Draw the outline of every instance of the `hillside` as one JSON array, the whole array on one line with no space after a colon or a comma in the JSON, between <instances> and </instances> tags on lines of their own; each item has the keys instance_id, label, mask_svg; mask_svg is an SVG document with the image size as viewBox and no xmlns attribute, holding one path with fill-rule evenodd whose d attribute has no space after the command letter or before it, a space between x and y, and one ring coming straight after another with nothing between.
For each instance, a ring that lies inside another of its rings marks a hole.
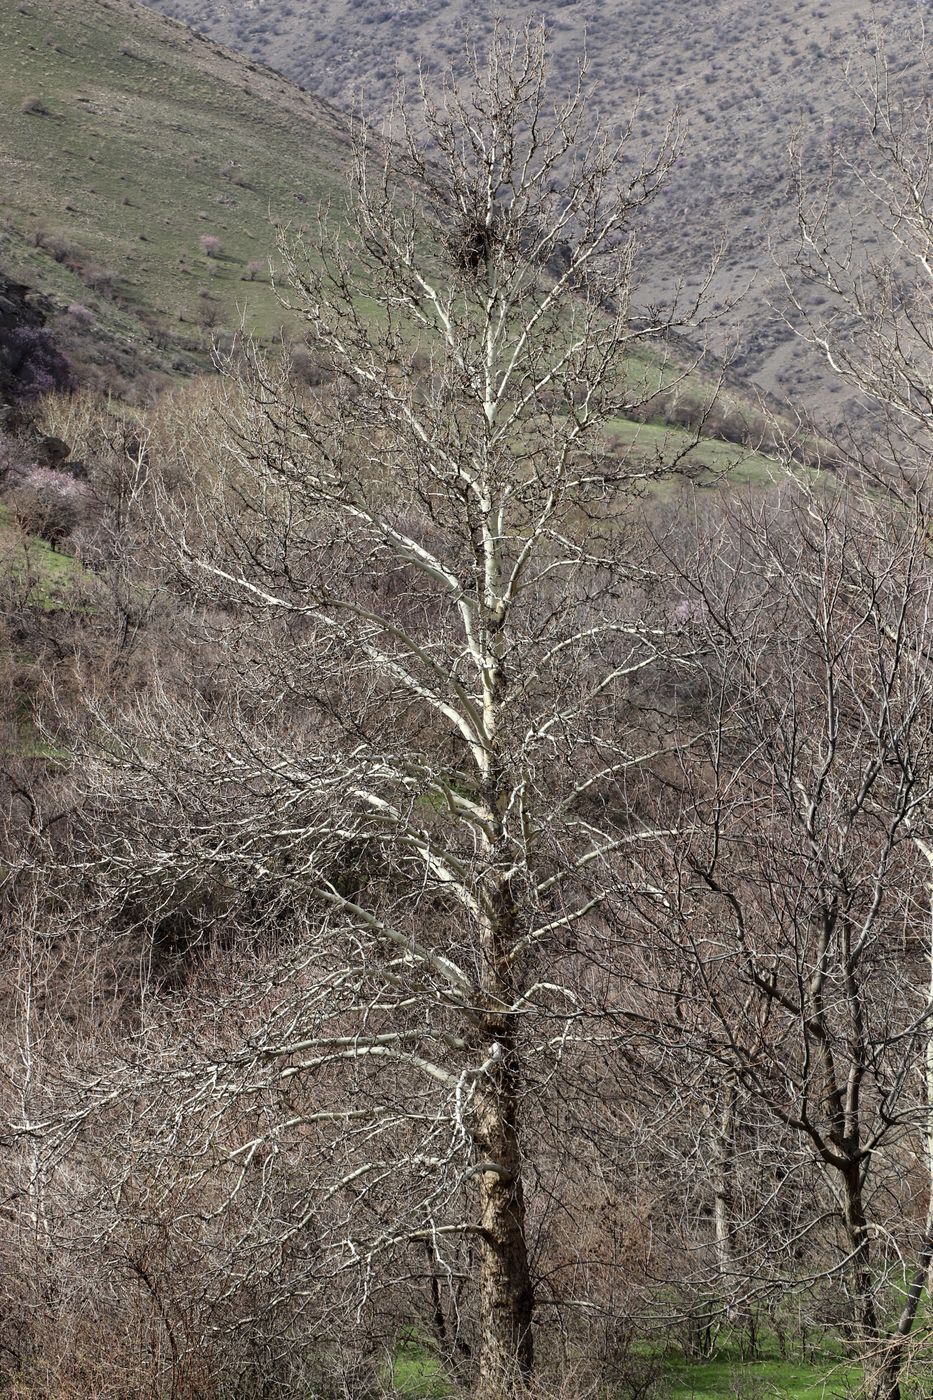
<instances>
[{"instance_id":1,"label":"hillside","mask_svg":"<svg viewBox=\"0 0 933 1400\"><path fill-rule=\"evenodd\" d=\"M290 220L323 198L341 198L344 125L332 109L281 79L127 0L26 0L0 6L0 130L0 172L4 193L0 234L0 270L41 292L52 303L54 332L90 381L128 393L137 381L196 370L208 365L211 336L219 328L245 322L263 336L274 332L284 318L269 281L268 260L274 242L270 220Z\"/></svg>"},{"instance_id":2,"label":"hillside","mask_svg":"<svg viewBox=\"0 0 933 1400\"><path fill-rule=\"evenodd\" d=\"M515 0L374 5L352 0L152 0L156 7L281 70L300 83L344 106L361 105L371 116L385 110L398 70L411 73L418 62L431 82L449 65L462 65L465 42L489 35L496 14L513 24L544 13L553 30L553 59L559 75L569 77L585 40L600 104L612 118L629 112L638 100L637 138L648 146L672 108L679 107L690 125L684 154L653 221L644 268L647 298L661 297L681 270L695 282L712 251L724 240L727 250L712 291L720 308L741 292L741 301L719 326L720 349L740 341L738 366L766 389L828 408L831 398L825 378L804 356L770 304L781 293L769 242L778 258L788 258L794 246L794 220L788 196L788 146L798 126L809 137L812 169L824 171L830 141L848 142L857 124L856 102L842 81L843 55L864 44L864 27L873 15L883 22L905 14L892 0L797 0L777 7L760 0L716 0L699 8L674 0L562 0L546 10ZM909 40L891 38L893 52L910 59Z\"/></svg>"},{"instance_id":3,"label":"hillside","mask_svg":"<svg viewBox=\"0 0 933 1400\"><path fill-rule=\"evenodd\" d=\"M0 10L0 43L7 58L0 79L0 116L7 134L0 154L6 194L0 228L0 273L23 284L42 309L43 332L77 367L79 380L128 399L143 397L153 385L209 367L213 340L242 321L260 337L275 338L287 317L273 288L268 267L276 223L305 220L322 200L338 211L345 192L346 117L269 69L239 57L171 20L127 0L27 0ZM717 444L702 460L715 470L724 464ZM734 379L733 403L747 403L738 379Z\"/></svg>"}]
</instances>

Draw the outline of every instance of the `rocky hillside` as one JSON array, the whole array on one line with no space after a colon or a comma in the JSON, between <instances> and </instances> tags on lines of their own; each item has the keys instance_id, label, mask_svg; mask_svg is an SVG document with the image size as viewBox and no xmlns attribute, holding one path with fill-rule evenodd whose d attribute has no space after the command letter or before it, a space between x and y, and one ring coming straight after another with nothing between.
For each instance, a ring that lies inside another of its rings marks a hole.
<instances>
[{"instance_id":1,"label":"rocky hillside","mask_svg":"<svg viewBox=\"0 0 933 1400\"><path fill-rule=\"evenodd\" d=\"M47 308L29 296L29 288L0 274L0 423L7 407L36 388L45 386L46 380L41 373L40 359L56 354L45 326ZM65 372L63 361L56 360ZM50 381L46 387L55 387ZM51 373L46 376L51 381Z\"/></svg>"},{"instance_id":2,"label":"rocky hillside","mask_svg":"<svg viewBox=\"0 0 933 1400\"><path fill-rule=\"evenodd\" d=\"M544 14L553 31L554 62L559 76L568 79L585 41L600 106L612 117L628 113L637 102L636 137L647 148L671 109L680 108L690 126L684 153L653 223L645 266L647 298L662 296L681 270L695 282L712 251L723 241L726 251L712 290L720 308L741 294L739 304L720 321L719 345L738 342L739 367L768 389L826 405L825 383L771 308L781 291L772 256L791 257L795 230L789 198L788 146L798 127L806 133L811 167L819 176L833 141L849 142L858 123L857 102L842 80L843 57L852 50L866 52L868 21L908 20L913 9L885 0L794 0L777 6L761 0L715 0L698 7L679 0L557 0L545 9L517 0L449 0L434 4L405 0L376 5L369 0L150 0L156 7L281 70L313 91L347 107L359 105L372 116L384 111L399 71L412 72L418 63L430 82L437 80L448 65L461 66L466 43L488 37L496 14L515 24ZM906 85L919 82L909 31L890 33L891 50L908 63ZM848 215L840 209L840 232Z\"/></svg>"}]
</instances>

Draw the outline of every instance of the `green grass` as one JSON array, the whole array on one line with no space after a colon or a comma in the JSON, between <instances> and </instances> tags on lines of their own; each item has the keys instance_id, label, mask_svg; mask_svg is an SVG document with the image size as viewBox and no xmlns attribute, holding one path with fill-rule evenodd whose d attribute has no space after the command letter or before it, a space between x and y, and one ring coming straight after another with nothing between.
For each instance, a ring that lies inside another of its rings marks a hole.
<instances>
[{"instance_id":1,"label":"green grass","mask_svg":"<svg viewBox=\"0 0 933 1400\"><path fill-rule=\"evenodd\" d=\"M828 1349L825 1358L809 1363L768 1355L756 1360L744 1360L736 1349L726 1348L713 1359L697 1361L679 1357L668 1361L660 1393L667 1400L844 1400L855 1391L861 1376L859 1369L846 1363L836 1350ZM394 1394L407 1400L444 1400L453 1393L441 1365L417 1340L410 1339L401 1343L392 1363L390 1376ZM613 1400L609 1391L604 1400Z\"/></svg>"},{"instance_id":2,"label":"green grass","mask_svg":"<svg viewBox=\"0 0 933 1400\"><path fill-rule=\"evenodd\" d=\"M269 217L286 221L308 216L320 201L341 202L346 141L330 110L271 74L231 57L163 18L120 0L13 0L0 6L0 125L4 134L0 171L4 194L0 265L66 304L77 300L92 310L105 337L165 368L191 369L207 362L206 318L233 327L243 318L252 331L265 336L287 319L264 272L256 281L242 280L246 263L270 258L274 241ZM202 234L220 238L222 254L210 259L198 246ZM93 287L108 273L114 291ZM46 114L22 110L37 98ZM55 260L61 249L72 250L65 262Z\"/></svg>"},{"instance_id":3,"label":"green grass","mask_svg":"<svg viewBox=\"0 0 933 1400\"><path fill-rule=\"evenodd\" d=\"M395 1395L409 1400L445 1400L452 1392L440 1363L415 1340L411 1339L400 1344L391 1364L391 1381Z\"/></svg>"},{"instance_id":4,"label":"green grass","mask_svg":"<svg viewBox=\"0 0 933 1400\"><path fill-rule=\"evenodd\" d=\"M767 485L786 476L786 469L774 459L735 444L705 437L694 446L694 435L684 429L653 423L641 424L618 418L607 427L607 437L617 450L644 459L645 464L669 462L685 453L682 465L686 473L701 484L712 485L718 479L726 477L735 484Z\"/></svg>"},{"instance_id":5,"label":"green grass","mask_svg":"<svg viewBox=\"0 0 933 1400\"><path fill-rule=\"evenodd\" d=\"M68 606L69 595L75 585L88 577L78 560L57 550L37 536L23 534L10 524L8 510L0 503L0 570L10 576L14 586L20 589L19 602L48 611L55 611Z\"/></svg>"},{"instance_id":6,"label":"green grass","mask_svg":"<svg viewBox=\"0 0 933 1400\"><path fill-rule=\"evenodd\" d=\"M709 1361L695 1362L680 1361L670 1367L671 1388L669 1392L670 1400L748 1400L842 1400L851 1393L859 1378L858 1371L830 1358L818 1365L774 1358L747 1361L726 1355Z\"/></svg>"},{"instance_id":7,"label":"green grass","mask_svg":"<svg viewBox=\"0 0 933 1400\"><path fill-rule=\"evenodd\" d=\"M735 1337L724 1334L715 1355L709 1360L695 1359L676 1353L667 1355L666 1370L669 1389L664 1392L665 1400L848 1400L859 1395L864 1371L847 1353L841 1337L828 1327L820 1337L818 1347L808 1347L804 1355L781 1357L775 1336L769 1330L759 1334L759 1355L746 1360ZM902 1387L903 1400L927 1400L933 1393L933 1360L920 1348L905 1371Z\"/></svg>"}]
</instances>

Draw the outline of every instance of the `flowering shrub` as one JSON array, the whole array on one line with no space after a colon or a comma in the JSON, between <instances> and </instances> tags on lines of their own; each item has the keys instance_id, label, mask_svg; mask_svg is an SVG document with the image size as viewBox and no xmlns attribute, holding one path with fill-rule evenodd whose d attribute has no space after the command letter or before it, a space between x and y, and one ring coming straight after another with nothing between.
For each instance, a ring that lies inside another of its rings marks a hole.
<instances>
[{"instance_id":1,"label":"flowering shrub","mask_svg":"<svg viewBox=\"0 0 933 1400\"><path fill-rule=\"evenodd\" d=\"M88 485L67 472L21 461L21 450L7 437L0 440L0 483L3 487L5 499L20 527L28 533L37 535L57 547L74 529L85 515L90 495Z\"/></svg>"},{"instance_id":2,"label":"flowering shrub","mask_svg":"<svg viewBox=\"0 0 933 1400\"><path fill-rule=\"evenodd\" d=\"M11 363L12 380L11 391L14 398L30 399L52 392L66 392L74 387L73 371L66 357L56 348L48 331L41 327L25 325L17 327L6 338L5 349Z\"/></svg>"},{"instance_id":3,"label":"flowering shrub","mask_svg":"<svg viewBox=\"0 0 933 1400\"><path fill-rule=\"evenodd\" d=\"M698 599L680 599L670 610L670 616L671 622L678 626L685 626L703 621L706 615L706 610L702 601Z\"/></svg>"},{"instance_id":4,"label":"flowering shrub","mask_svg":"<svg viewBox=\"0 0 933 1400\"><path fill-rule=\"evenodd\" d=\"M15 485L33 491L56 495L64 499L81 500L86 499L88 492L87 483L65 472L42 466L30 465L14 475Z\"/></svg>"},{"instance_id":5,"label":"flowering shrub","mask_svg":"<svg viewBox=\"0 0 933 1400\"><path fill-rule=\"evenodd\" d=\"M222 246L221 241L216 235L204 234L199 237L199 245L203 253L208 257L217 257L220 255Z\"/></svg>"},{"instance_id":6,"label":"flowering shrub","mask_svg":"<svg viewBox=\"0 0 933 1400\"><path fill-rule=\"evenodd\" d=\"M67 306L67 314L74 319L82 322L89 323L95 321L94 313L86 306L81 303L73 302Z\"/></svg>"}]
</instances>

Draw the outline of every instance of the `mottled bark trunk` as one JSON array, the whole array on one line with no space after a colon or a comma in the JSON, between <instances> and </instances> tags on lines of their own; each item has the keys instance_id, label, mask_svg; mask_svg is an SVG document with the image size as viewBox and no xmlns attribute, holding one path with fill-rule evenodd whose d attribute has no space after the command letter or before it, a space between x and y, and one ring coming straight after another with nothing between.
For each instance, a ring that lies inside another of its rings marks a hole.
<instances>
[{"instance_id":1,"label":"mottled bark trunk","mask_svg":"<svg viewBox=\"0 0 933 1400\"><path fill-rule=\"evenodd\" d=\"M850 1248L849 1270L850 1284L856 1314L855 1321L860 1343L869 1356L879 1343L878 1315L871 1268L870 1241L863 1197L862 1165L857 1161L851 1163L842 1175L844 1195L844 1220Z\"/></svg>"},{"instance_id":2,"label":"mottled bark trunk","mask_svg":"<svg viewBox=\"0 0 933 1400\"><path fill-rule=\"evenodd\" d=\"M524 900L520 872L526 871L527 851L510 840L505 819L515 793L515 779L499 745L506 692L504 625L508 610L502 596L502 571L497 527L485 517L483 584L486 605L483 674L483 720L487 746L482 761L484 807L488 815L485 848L486 871L482 882L480 940L482 967L479 990L484 1011L481 1024L482 1071L477 1083L473 1132L479 1200L480 1277L479 1282L480 1336L478 1400L511 1400L523 1391L533 1369L533 1291L528 1258L518 1113L524 1082L517 1034L519 1018L515 1010L521 991L521 938L527 932L520 913Z\"/></svg>"},{"instance_id":3,"label":"mottled bark trunk","mask_svg":"<svg viewBox=\"0 0 933 1400\"><path fill-rule=\"evenodd\" d=\"M735 1140L736 1091L735 1084L730 1081L723 1086L721 1107L715 1131L714 1176L714 1219L721 1302L726 1319L731 1322L736 1316L734 1293L735 1275L733 1259Z\"/></svg>"},{"instance_id":4,"label":"mottled bark trunk","mask_svg":"<svg viewBox=\"0 0 933 1400\"><path fill-rule=\"evenodd\" d=\"M525 1210L517 1125L517 1089L512 1038L506 1029L497 1026L498 1034L492 1038L486 1082L478 1098L475 1136L480 1216L480 1395L483 1400L506 1400L520 1392L533 1367L532 1321L534 1300L527 1250Z\"/></svg>"},{"instance_id":5,"label":"mottled bark trunk","mask_svg":"<svg viewBox=\"0 0 933 1400\"><path fill-rule=\"evenodd\" d=\"M487 914L482 933L484 971L482 993L486 1010L482 1023L483 1072L477 1087L474 1128L480 1223L480 1396L482 1400L508 1400L521 1392L533 1369L533 1291L528 1260L519 1121L523 1077L518 1038L518 1018L512 1009L519 994L515 949L522 931L515 880L515 854L501 836L502 798L490 802L497 837L488 847L490 868L485 897Z\"/></svg>"}]
</instances>

